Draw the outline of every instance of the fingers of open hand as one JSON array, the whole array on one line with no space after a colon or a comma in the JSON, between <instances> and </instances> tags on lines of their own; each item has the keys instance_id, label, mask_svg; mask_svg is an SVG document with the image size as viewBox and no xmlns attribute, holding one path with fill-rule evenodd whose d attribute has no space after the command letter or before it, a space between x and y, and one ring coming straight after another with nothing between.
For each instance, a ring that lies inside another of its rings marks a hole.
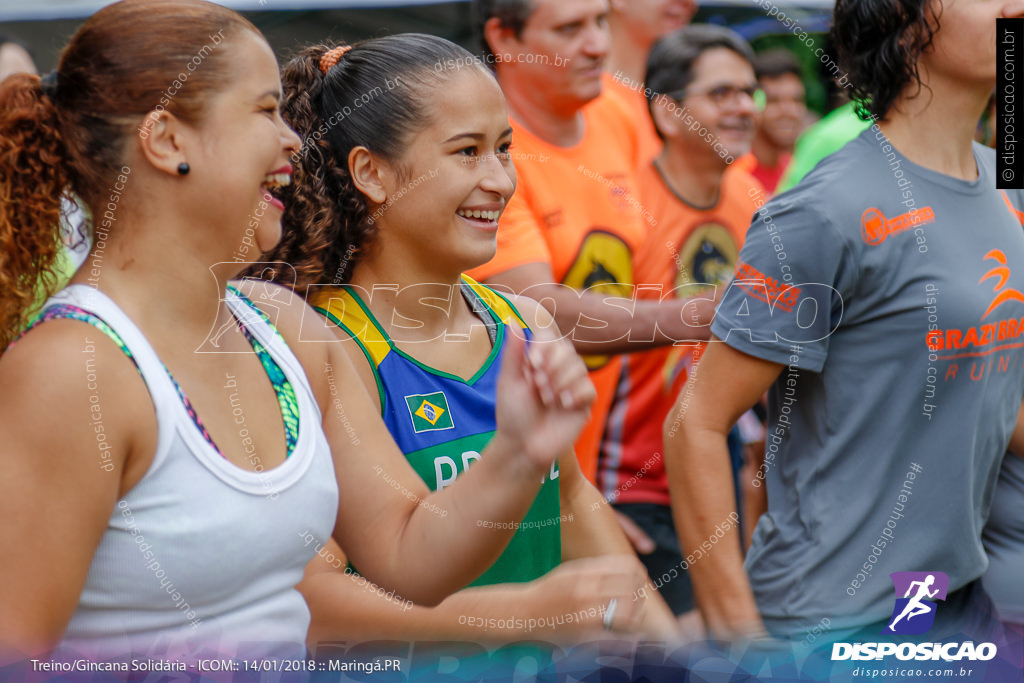
<instances>
[{"instance_id":1,"label":"fingers of open hand","mask_svg":"<svg viewBox=\"0 0 1024 683\"><path fill-rule=\"evenodd\" d=\"M563 340L547 339L539 335L529 346L528 355L533 377L540 396L547 406L555 405L566 410L586 410L595 399L595 391L589 377L585 366L571 345Z\"/></svg>"}]
</instances>

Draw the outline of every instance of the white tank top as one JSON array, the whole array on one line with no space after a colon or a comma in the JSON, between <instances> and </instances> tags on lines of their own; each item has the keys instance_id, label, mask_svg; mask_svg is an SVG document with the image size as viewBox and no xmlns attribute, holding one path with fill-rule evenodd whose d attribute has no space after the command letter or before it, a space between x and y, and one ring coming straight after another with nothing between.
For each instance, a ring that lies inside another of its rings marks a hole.
<instances>
[{"instance_id":1,"label":"white tank top","mask_svg":"<svg viewBox=\"0 0 1024 683\"><path fill-rule=\"evenodd\" d=\"M329 447L322 429L320 412L300 363L276 332L233 292L226 295L227 304L278 364L295 391L299 415L298 434L293 453L281 465L261 473L244 470L225 459L198 432L168 374L143 334L109 297L89 286L74 284L47 302L73 304L101 318L120 336L136 360L156 409L158 440L153 462L140 482L116 504L92 562L80 600L58 650L59 656L75 653L94 656L158 656L187 661L201 655L237 656L249 651L261 656L291 656L302 652L310 620L309 611L296 586L317 549L310 536L323 543L332 533L338 509L338 492ZM225 387L226 403L232 390ZM235 401L244 406L245 396Z\"/></svg>"}]
</instances>

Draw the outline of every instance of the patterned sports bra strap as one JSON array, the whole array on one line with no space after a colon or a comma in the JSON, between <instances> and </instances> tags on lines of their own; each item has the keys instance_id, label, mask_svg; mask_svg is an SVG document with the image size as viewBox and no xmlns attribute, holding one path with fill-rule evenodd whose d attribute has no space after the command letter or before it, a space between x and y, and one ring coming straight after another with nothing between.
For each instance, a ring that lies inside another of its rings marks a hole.
<instances>
[{"instance_id":1,"label":"patterned sports bra strap","mask_svg":"<svg viewBox=\"0 0 1024 683\"><path fill-rule=\"evenodd\" d=\"M285 342L284 337L263 310L259 308L256 304L237 288L233 285L228 285L227 289L239 299L248 307L258 315L259 317L269 328L280 341ZM239 320L243 323L244 327L244 321Z\"/></svg>"},{"instance_id":2,"label":"patterned sports bra strap","mask_svg":"<svg viewBox=\"0 0 1024 683\"><path fill-rule=\"evenodd\" d=\"M87 323L95 327L112 340L131 361L141 375L139 364L125 342L109 324L96 314L71 304L57 303L47 307L33 319L26 329L8 346L8 350L33 329L45 322L57 319L72 319Z\"/></svg>"},{"instance_id":3,"label":"patterned sports bra strap","mask_svg":"<svg viewBox=\"0 0 1024 683\"><path fill-rule=\"evenodd\" d=\"M233 314L240 329L250 344L261 363L274 389L285 427L286 449L286 458L291 456L297 444L299 432L299 407L294 388L288 380L283 370L273 358L270 352L254 335L245 321L233 310ZM262 321L282 344L286 346L285 340L266 314L234 286L229 285L228 290L232 293L250 309L258 315L258 320ZM250 318L247 323L256 322Z\"/></svg>"}]
</instances>

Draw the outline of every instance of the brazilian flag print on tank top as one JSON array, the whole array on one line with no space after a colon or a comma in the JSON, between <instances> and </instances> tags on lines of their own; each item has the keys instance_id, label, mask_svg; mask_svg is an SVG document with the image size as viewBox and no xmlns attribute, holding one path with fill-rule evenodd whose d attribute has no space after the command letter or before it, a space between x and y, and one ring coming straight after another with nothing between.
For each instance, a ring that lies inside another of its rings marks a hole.
<instances>
[{"instance_id":1,"label":"brazilian flag print on tank top","mask_svg":"<svg viewBox=\"0 0 1024 683\"><path fill-rule=\"evenodd\" d=\"M507 325L516 325L530 338L531 332L509 300L463 275L462 294L489 330L493 349L482 367L468 381L427 366L395 347L354 287L319 287L309 299L313 307L356 340L374 371L383 417L389 431L415 471L433 491L449 485L480 457L495 431L496 391ZM561 563L560 507L557 463L544 479L537 497L503 554L472 586L534 581Z\"/></svg>"}]
</instances>

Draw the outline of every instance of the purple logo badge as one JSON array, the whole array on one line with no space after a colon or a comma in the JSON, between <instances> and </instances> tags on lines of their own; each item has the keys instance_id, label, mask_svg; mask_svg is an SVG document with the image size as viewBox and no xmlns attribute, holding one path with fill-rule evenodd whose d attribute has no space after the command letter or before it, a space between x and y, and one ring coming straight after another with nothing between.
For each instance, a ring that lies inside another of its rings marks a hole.
<instances>
[{"instance_id":1,"label":"purple logo badge","mask_svg":"<svg viewBox=\"0 0 1024 683\"><path fill-rule=\"evenodd\" d=\"M894 584L896 598L891 620L882 633L891 634L913 635L927 632L933 625L937 607L936 601L945 599L947 594L949 579L945 573L936 571L928 572L893 572L890 576Z\"/></svg>"}]
</instances>

